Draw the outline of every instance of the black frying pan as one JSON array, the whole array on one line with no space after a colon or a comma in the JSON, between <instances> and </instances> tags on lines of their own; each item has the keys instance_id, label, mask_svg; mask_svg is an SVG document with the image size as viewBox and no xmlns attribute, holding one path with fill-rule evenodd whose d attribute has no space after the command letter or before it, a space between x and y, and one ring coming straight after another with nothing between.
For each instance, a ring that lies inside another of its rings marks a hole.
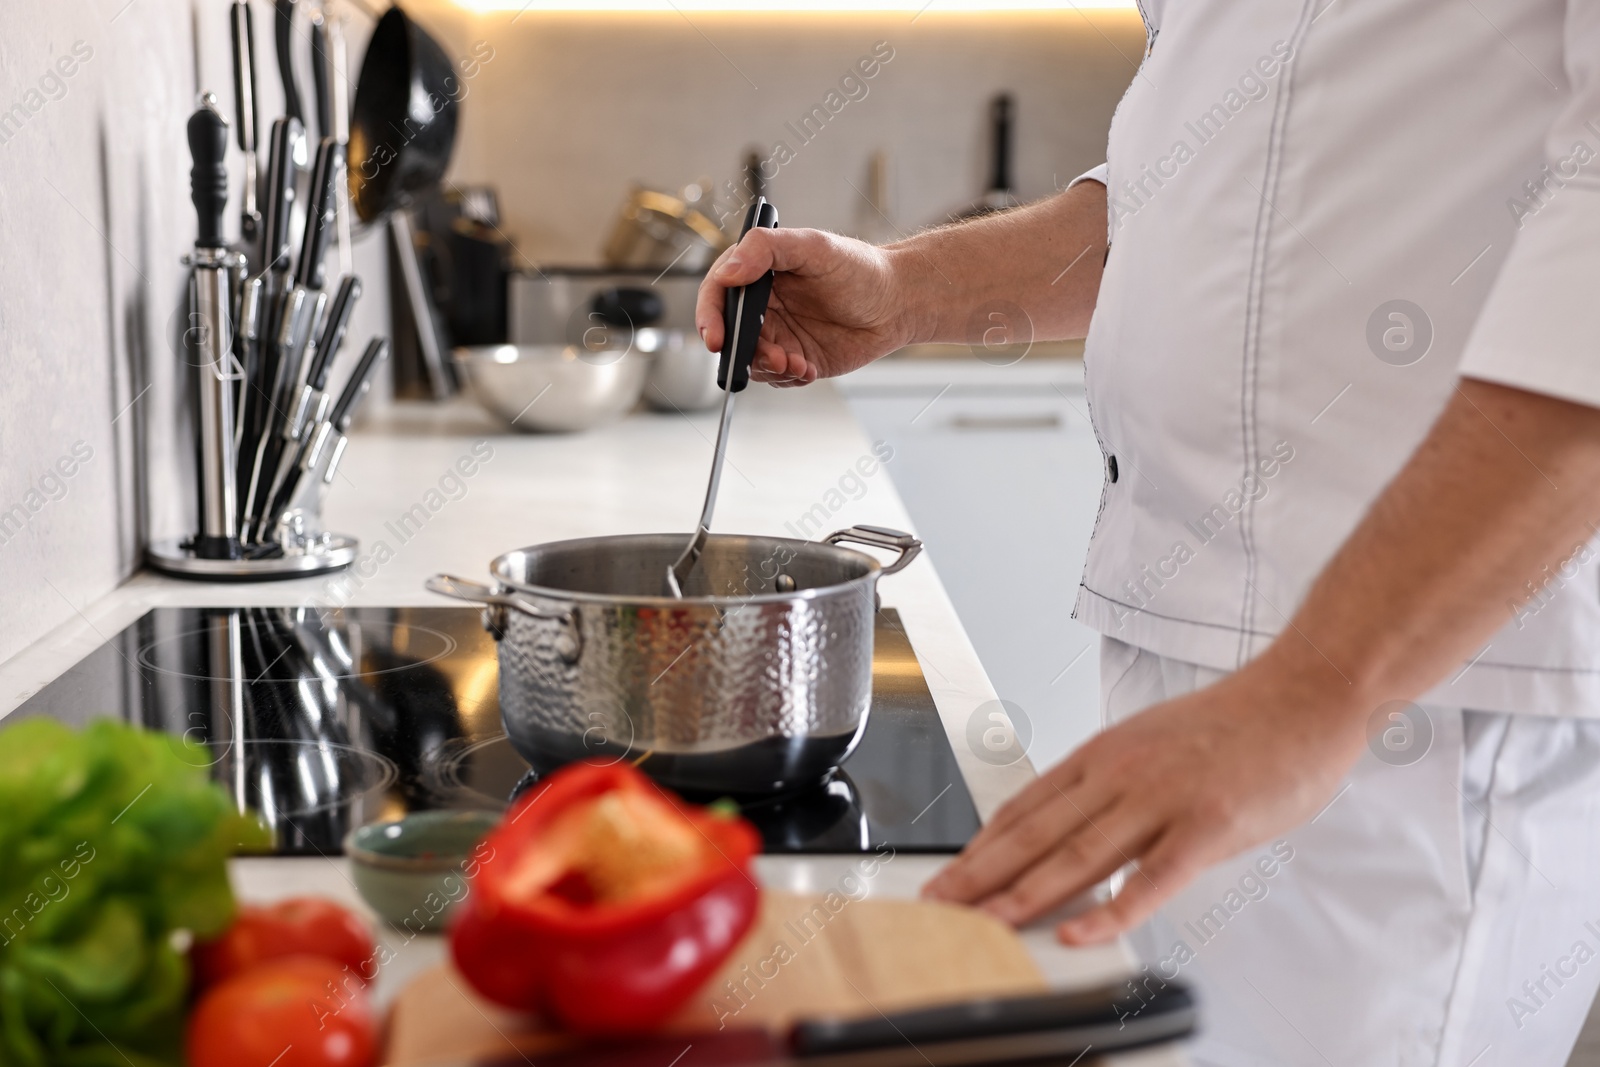
<instances>
[{"instance_id":1,"label":"black frying pan","mask_svg":"<svg viewBox=\"0 0 1600 1067\"><path fill-rule=\"evenodd\" d=\"M349 183L351 200L361 221L371 222L436 186L447 168L455 140L461 84L458 73L440 46L396 5L381 17L371 37L360 72L352 110L349 145Z\"/></svg>"}]
</instances>

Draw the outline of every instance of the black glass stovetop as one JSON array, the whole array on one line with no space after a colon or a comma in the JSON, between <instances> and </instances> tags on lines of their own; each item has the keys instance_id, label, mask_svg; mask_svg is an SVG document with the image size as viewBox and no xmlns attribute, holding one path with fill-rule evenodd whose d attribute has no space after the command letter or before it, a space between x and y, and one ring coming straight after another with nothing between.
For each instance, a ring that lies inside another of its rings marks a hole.
<instances>
[{"instance_id":1,"label":"black glass stovetop","mask_svg":"<svg viewBox=\"0 0 1600 1067\"><path fill-rule=\"evenodd\" d=\"M500 728L496 647L474 607L350 608L329 612L292 608L163 608L153 609L18 707L11 716L46 715L75 726L109 716L197 741L212 777L272 825L280 854L333 855L351 827L421 809L502 809L530 771ZM742 812L761 829L768 853L855 853L885 846L908 852L957 852L980 825L922 672L893 609L883 609L876 619L872 708L860 745L829 779L793 793L739 802Z\"/></svg>"}]
</instances>

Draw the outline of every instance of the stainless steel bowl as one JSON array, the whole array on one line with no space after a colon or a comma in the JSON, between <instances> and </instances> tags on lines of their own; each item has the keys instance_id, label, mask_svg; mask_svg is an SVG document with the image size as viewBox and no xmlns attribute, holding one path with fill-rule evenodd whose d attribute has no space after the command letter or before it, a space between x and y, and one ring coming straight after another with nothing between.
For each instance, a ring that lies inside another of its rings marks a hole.
<instances>
[{"instance_id":1,"label":"stainless steel bowl","mask_svg":"<svg viewBox=\"0 0 1600 1067\"><path fill-rule=\"evenodd\" d=\"M627 759L667 786L694 793L770 794L818 782L848 756L864 730L870 699L876 581L905 567L922 548L914 536L858 525L818 542L712 533L681 600L661 595L665 570L682 549L683 534L626 535L555 542L512 551L492 562L493 587L439 574L426 583L434 592L487 605L485 622L498 641L500 708L512 746L541 774L579 758ZM840 542L868 545L899 553L889 566Z\"/></svg>"},{"instance_id":2,"label":"stainless steel bowl","mask_svg":"<svg viewBox=\"0 0 1600 1067\"><path fill-rule=\"evenodd\" d=\"M654 356L644 392L645 403L656 410L686 412L707 410L720 403L723 391L717 386L718 353L709 352L696 335L689 331L642 328L635 332L635 345Z\"/></svg>"},{"instance_id":3,"label":"stainless steel bowl","mask_svg":"<svg viewBox=\"0 0 1600 1067\"><path fill-rule=\"evenodd\" d=\"M634 408L643 392L653 358L636 346L625 349L604 348L593 350L574 344L508 345L467 346L453 350L454 359L474 398L487 409L503 418L511 428L528 432L572 432L591 428L618 419Z\"/></svg>"}]
</instances>

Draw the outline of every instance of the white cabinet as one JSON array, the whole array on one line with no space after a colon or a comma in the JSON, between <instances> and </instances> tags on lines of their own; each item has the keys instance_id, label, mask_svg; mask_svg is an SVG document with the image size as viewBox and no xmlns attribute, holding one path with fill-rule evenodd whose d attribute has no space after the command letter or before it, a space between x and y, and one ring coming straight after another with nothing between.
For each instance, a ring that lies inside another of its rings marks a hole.
<instances>
[{"instance_id":1,"label":"white cabinet","mask_svg":"<svg viewBox=\"0 0 1600 1067\"><path fill-rule=\"evenodd\" d=\"M1098 636L1070 618L1101 491L1104 463L1088 419L1079 363L991 368L965 360L956 365L887 361L838 382L868 434L893 446L894 458L885 466L910 513L1000 698L1020 708L1031 726L1030 756L1038 769L1053 763L1098 729Z\"/></svg>"}]
</instances>

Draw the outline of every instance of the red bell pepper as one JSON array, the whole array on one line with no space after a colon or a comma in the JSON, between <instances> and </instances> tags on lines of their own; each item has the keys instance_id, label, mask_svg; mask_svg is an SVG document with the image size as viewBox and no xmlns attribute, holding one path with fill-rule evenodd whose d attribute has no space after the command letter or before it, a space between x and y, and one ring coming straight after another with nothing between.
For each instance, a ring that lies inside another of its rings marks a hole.
<instances>
[{"instance_id":1,"label":"red bell pepper","mask_svg":"<svg viewBox=\"0 0 1600 1067\"><path fill-rule=\"evenodd\" d=\"M523 796L486 840L485 853L452 925L451 942L455 965L481 995L514 1010L541 1011L571 1030L591 1033L636 1032L664 1022L713 973L748 931L757 912L760 892L748 868L761 843L755 828L739 817L689 805L661 789L630 765L589 763L564 767Z\"/></svg>"}]
</instances>

